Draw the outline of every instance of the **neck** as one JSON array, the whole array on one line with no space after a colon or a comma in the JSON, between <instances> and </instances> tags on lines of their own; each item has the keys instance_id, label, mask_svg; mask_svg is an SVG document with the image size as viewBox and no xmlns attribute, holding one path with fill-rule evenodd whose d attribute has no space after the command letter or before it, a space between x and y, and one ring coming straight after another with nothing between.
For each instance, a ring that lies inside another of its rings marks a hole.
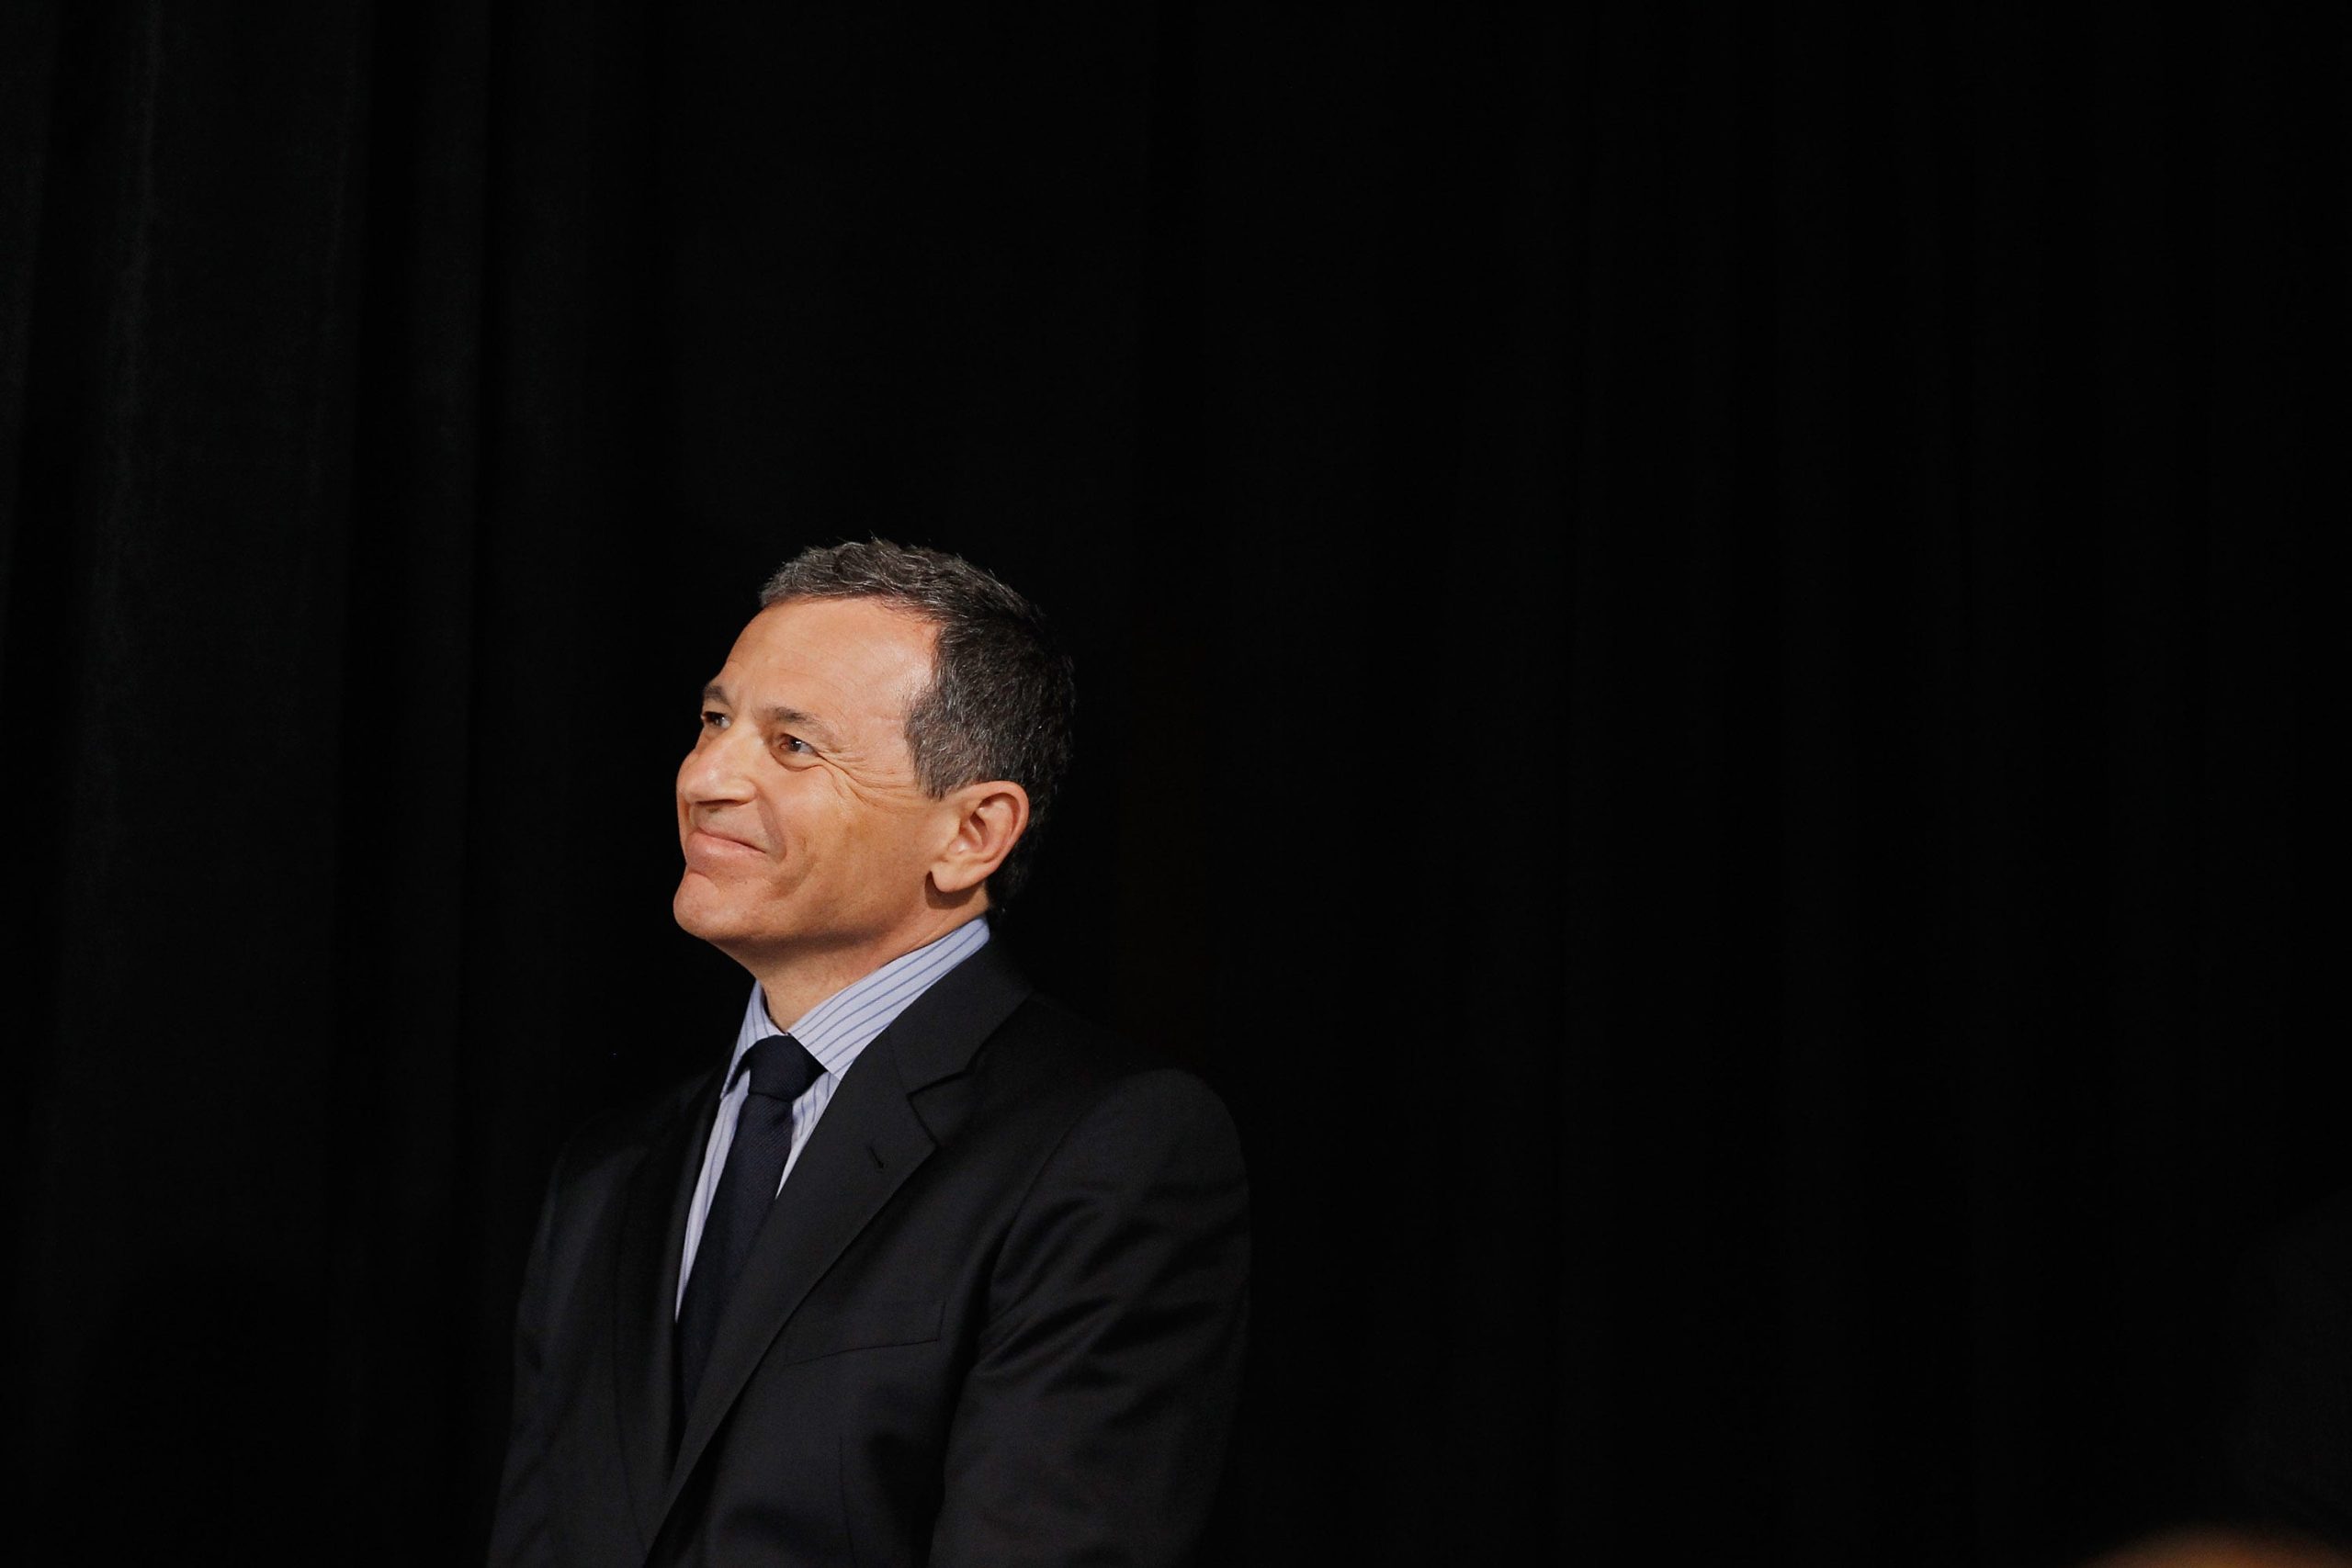
<instances>
[{"instance_id":1,"label":"neck","mask_svg":"<svg viewBox=\"0 0 2352 1568\"><path fill-rule=\"evenodd\" d=\"M888 940L856 947L736 956L761 984L769 1018L778 1030L788 1030L818 1004L888 964L949 933L967 922L967 911Z\"/></svg>"}]
</instances>

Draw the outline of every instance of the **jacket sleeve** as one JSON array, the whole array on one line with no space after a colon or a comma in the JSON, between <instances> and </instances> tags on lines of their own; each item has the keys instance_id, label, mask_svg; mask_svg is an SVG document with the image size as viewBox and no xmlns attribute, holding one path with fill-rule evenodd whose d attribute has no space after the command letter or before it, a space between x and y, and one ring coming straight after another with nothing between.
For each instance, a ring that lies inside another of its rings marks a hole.
<instances>
[{"instance_id":1,"label":"jacket sleeve","mask_svg":"<svg viewBox=\"0 0 2352 1568\"><path fill-rule=\"evenodd\" d=\"M952 1422L932 1557L935 1568L1035 1568L1080 1563L1167 1568L1191 1562L1216 1495L1239 1387L1249 1269L1246 1179L1238 1135L1221 1102L1190 1074L1162 1069L1122 1081L1076 1122L1043 1166L1011 1227L991 1277L989 1313Z\"/></svg>"},{"instance_id":2,"label":"jacket sleeve","mask_svg":"<svg viewBox=\"0 0 2352 1568\"><path fill-rule=\"evenodd\" d=\"M545 1464L549 1442L548 1391L544 1375L545 1324L557 1189L563 1163L559 1159L557 1172L551 1177L526 1265L516 1312L510 1433L488 1554L490 1568L538 1568L555 1562Z\"/></svg>"}]
</instances>

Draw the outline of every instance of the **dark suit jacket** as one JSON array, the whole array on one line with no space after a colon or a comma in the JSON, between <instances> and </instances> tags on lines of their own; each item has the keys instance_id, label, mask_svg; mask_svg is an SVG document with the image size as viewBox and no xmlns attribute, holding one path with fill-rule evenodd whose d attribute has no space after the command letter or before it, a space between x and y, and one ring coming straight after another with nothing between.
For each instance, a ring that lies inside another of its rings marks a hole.
<instances>
[{"instance_id":1,"label":"dark suit jacket","mask_svg":"<svg viewBox=\"0 0 2352 1568\"><path fill-rule=\"evenodd\" d=\"M867 1047L843 1079L769 1215L726 1309L696 1404L675 1422L673 1306L685 1217L718 1093L715 1070L646 1108L586 1128L567 1148L551 1180L518 1308L514 1426L490 1554L492 1564L954 1565L1179 1563L1187 1560L1213 1500L1237 1394L1247 1280L1246 1190L1237 1138L1220 1102L1193 1076L1159 1066L1031 991L992 942L942 979Z\"/></svg>"}]
</instances>

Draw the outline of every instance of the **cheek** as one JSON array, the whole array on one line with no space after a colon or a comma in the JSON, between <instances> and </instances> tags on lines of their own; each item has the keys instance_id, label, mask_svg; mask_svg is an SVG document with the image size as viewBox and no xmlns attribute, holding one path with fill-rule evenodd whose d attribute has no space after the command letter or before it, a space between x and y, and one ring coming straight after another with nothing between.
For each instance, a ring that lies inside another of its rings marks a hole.
<instances>
[{"instance_id":1,"label":"cheek","mask_svg":"<svg viewBox=\"0 0 2352 1568\"><path fill-rule=\"evenodd\" d=\"M866 803L852 799L828 801L821 812L812 813L807 822L812 847L820 860L837 863L862 874L872 874L905 857L908 825Z\"/></svg>"}]
</instances>

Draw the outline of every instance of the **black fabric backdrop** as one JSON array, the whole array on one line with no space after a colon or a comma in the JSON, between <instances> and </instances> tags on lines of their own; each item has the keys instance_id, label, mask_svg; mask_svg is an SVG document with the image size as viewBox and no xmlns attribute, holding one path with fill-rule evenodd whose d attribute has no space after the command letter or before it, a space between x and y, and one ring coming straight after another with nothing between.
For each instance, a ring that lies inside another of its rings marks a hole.
<instances>
[{"instance_id":1,"label":"black fabric backdrop","mask_svg":"<svg viewBox=\"0 0 2352 1568\"><path fill-rule=\"evenodd\" d=\"M2340 1007L2315 930L2343 868L2317 745L2332 727L2347 268L2346 24L2245 10L1955 6L1869 18L1787 7L963 7L27 1L0 12L0 756L5 756L8 1518L60 1562L224 1548L244 1562L454 1562L479 1554L503 1418L506 1322L540 1179L570 1124L724 1048L741 976L672 927L669 787L699 688L775 563L804 544L875 532L962 550L1046 604L1081 660L1082 762L1033 897L1004 931L1046 985L1206 1074L1240 1118L1257 1190L1256 1359L1220 1561L1417 1562L1520 1542L1576 1562L2034 1563L2228 1505L2208 1469L2230 1278L2250 1239L2340 1185Z\"/></svg>"}]
</instances>

